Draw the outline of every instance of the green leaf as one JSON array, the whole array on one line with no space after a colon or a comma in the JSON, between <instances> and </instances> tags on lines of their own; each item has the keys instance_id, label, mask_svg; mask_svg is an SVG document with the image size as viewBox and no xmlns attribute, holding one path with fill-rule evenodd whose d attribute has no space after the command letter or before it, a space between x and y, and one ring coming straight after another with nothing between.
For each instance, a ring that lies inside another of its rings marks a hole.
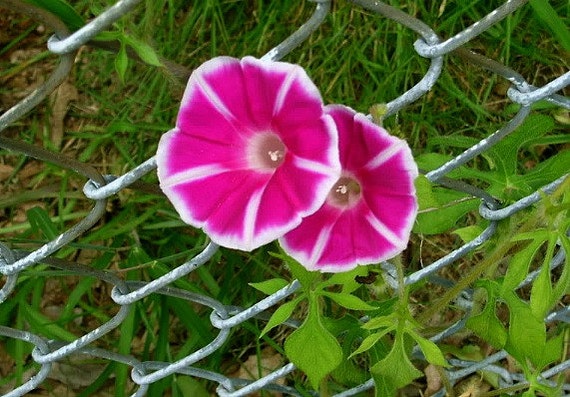
<instances>
[{"instance_id":1,"label":"green leaf","mask_svg":"<svg viewBox=\"0 0 570 397\"><path fill-rule=\"evenodd\" d=\"M180 392L182 396L203 397L208 397L212 394L205 388L204 383L192 377L188 376L176 375L174 382Z\"/></svg>"},{"instance_id":2,"label":"green leaf","mask_svg":"<svg viewBox=\"0 0 570 397\"><path fill-rule=\"evenodd\" d=\"M528 304L520 299L513 291L503 297L508 305L510 314L510 322L507 341L505 348L519 363L522 367L527 367L527 359L536 366L545 360L543 358L546 341L546 327L543 318L536 318Z\"/></svg>"},{"instance_id":3,"label":"green leaf","mask_svg":"<svg viewBox=\"0 0 570 397\"><path fill-rule=\"evenodd\" d=\"M419 212L413 229L415 233L430 234L439 234L454 228L458 220L467 213L478 208L479 204L479 199L470 198L464 193L455 191L445 188L432 186L430 182L424 177L416 179L416 188L419 204Z\"/></svg>"},{"instance_id":4,"label":"green leaf","mask_svg":"<svg viewBox=\"0 0 570 397\"><path fill-rule=\"evenodd\" d=\"M331 285L342 285L342 292L347 293L353 292L361 286L355 279L358 276L364 276L368 275L371 270L369 266L358 266L350 271L344 272L335 273L318 285L322 289Z\"/></svg>"},{"instance_id":5,"label":"green leaf","mask_svg":"<svg viewBox=\"0 0 570 397\"><path fill-rule=\"evenodd\" d=\"M485 358L485 355L480 346L473 344L468 344L460 347L453 345L446 344L442 344L441 347L442 351L448 354L451 354L458 358L462 360L473 361L479 361Z\"/></svg>"},{"instance_id":6,"label":"green leaf","mask_svg":"<svg viewBox=\"0 0 570 397\"><path fill-rule=\"evenodd\" d=\"M309 313L303 324L286 339L284 346L286 354L289 360L302 371L306 374L309 381L313 388L317 389L321 381L332 371L339 366L343 358L342 348L336 338L324 327L319 316L317 297L313 296L309 303Z\"/></svg>"},{"instance_id":7,"label":"green leaf","mask_svg":"<svg viewBox=\"0 0 570 397\"><path fill-rule=\"evenodd\" d=\"M156 216L156 211L159 205L155 205L147 208L143 213L139 213L129 206L125 206L124 210L114 217L102 227L91 233L84 238L82 242L88 242L109 239L124 233L130 233L134 230L137 230L138 226L150 218Z\"/></svg>"},{"instance_id":8,"label":"green leaf","mask_svg":"<svg viewBox=\"0 0 570 397\"><path fill-rule=\"evenodd\" d=\"M532 259L536 254L541 246L543 245L544 241L538 238L535 238L525 247L514 254L509 263L501 288L500 294L507 293L515 289L525 278L528 273L529 267L532 261ZM531 235L528 237L532 238L535 236Z\"/></svg>"},{"instance_id":9,"label":"green leaf","mask_svg":"<svg viewBox=\"0 0 570 397\"><path fill-rule=\"evenodd\" d=\"M432 189L432 185L430 181L423 175L419 175L414 182L416 190L416 194L418 198L418 202L419 210L423 210L431 208L438 208L439 204L433 193Z\"/></svg>"},{"instance_id":10,"label":"green leaf","mask_svg":"<svg viewBox=\"0 0 570 397\"><path fill-rule=\"evenodd\" d=\"M522 174L518 173L520 165L518 153L521 149L536 145L544 145L550 142L559 142L569 138L556 135L545 136L555 128L553 117L542 114L533 114L526 119L522 125L482 155L489 164L490 170L478 170L474 168L460 167L447 175L452 178L469 179L477 179L485 182L490 185L486 190L490 194L505 200L514 200L529 194L542 186L566 173L568 161L570 161L570 152L562 151L551 158L541 162L532 170ZM449 156L433 153L417 156L416 161L421 169L432 170L449 160ZM417 189L419 193L420 210L416 229L426 234L432 233L429 229L425 231L421 228L429 228L430 222L438 222L437 217L427 217L421 216L428 207L422 207L423 193L422 189ZM470 143L460 138L460 142L450 141L449 146L464 147ZM447 204L435 195L431 198L436 200L440 206ZM439 230L444 231L452 227L452 223L444 230L442 225ZM460 218L452 212L455 221ZM443 137L440 144L446 143L443 139L448 139Z\"/></svg>"},{"instance_id":11,"label":"green leaf","mask_svg":"<svg viewBox=\"0 0 570 397\"><path fill-rule=\"evenodd\" d=\"M570 293L570 255L567 253L570 253L570 240L566 234L562 231L559 235L559 241L566 254L562 272L558 281L553 289L552 298L553 302L558 302L564 295Z\"/></svg>"},{"instance_id":12,"label":"green leaf","mask_svg":"<svg viewBox=\"0 0 570 397\"><path fill-rule=\"evenodd\" d=\"M118 53L115 59L115 68L119 77L120 81L124 83L125 79L126 72L128 65L129 62L125 46L122 42Z\"/></svg>"},{"instance_id":13,"label":"green leaf","mask_svg":"<svg viewBox=\"0 0 570 397\"><path fill-rule=\"evenodd\" d=\"M424 355L427 361L432 364L445 367L445 366L449 366L442 352L438 346L433 342L423 337L416 332L409 330L408 333L418 344Z\"/></svg>"},{"instance_id":14,"label":"green leaf","mask_svg":"<svg viewBox=\"0 0 570 397\"><path fill-rule=\"evenodd\" d=\"M285 303L279 306L271 316L266 325L260 334L260 338L273 328L281 324L291 317L292 314L300 299L296 299Z\"/></svg>"},{"instance_id":15,"label":"green leaf","mask_svg":"<svg viewBox=\"0 0 570 397\"><path fill-rule=\"evenodd\" d=\"M442 146L448 148L452 147L466 149L472 147L480 141L478 139L471 137L458 135L452 136L446 135L444 136L437 136L428 138L428 147L430 148L434 146Z\"/></svg>"},{"instance_id":16,"label":"green leaf","mask_svg":"<svg viewBox=\"0 0 570 397\"><path fill-rule=\"evenodd\" d=\"M538 240L542 243L548 240L550 233L547 229L541 228L526 232L518 233L511 238L511 241L515 242L519 241L532 240Z\"/></svg>"},{"instance_id":17,"label":"green leaf","mask_svg":"<svg viewBox=\"0 0 570 397\"><path fill-rule=\"evenodd\" d=\"M367 322L362 325L362 328L369 330L381 328L391 328L396 326L398 320L394 314L388 314L390 315L374 317Z\"/></svg>"},{"instance_id":18,"label":"green leaf","mask_svg":"<svg viewBox=\"0 0 570 397\"><path fill-rule=\"evenodd\" d=\"M26 321L30 324L31 330L48 338L63 341L72 341L78 338L74 334L61 327L55 322L49 319L26 303L21 302L19 306L23 309L22 311Z\"/></svg>"},{"instance_id":19,"label":"green leaf","mask_svg":"<svg viewBox=\"0 0 570 397\"><path fill-rule=\"evenodd\" d=\"M457 229L452 233L457 235L461 238L464 243L467 243L473 240L481 234L484 230L483 226L479 224L475 224L477 225L473 225Z\"/></svg>"},{"instance_id":20,"label":"green leaf","mask_svg":"<svg viewBox=\"0 0 570 397\"><path fill-rule=\"evenodd\" d=\"M485 157L489 163L491 171L483 173L488 175L481 175L481 179L487 181L490 185L486 190L491 194L504 199L511 200L517 199L530 193L539 186L532 187L528 183L529 173L526 175L518 175L517 172L519 161L518 153L523 147L527 147L534 144L539 144L545 135L554 129L554 121L552 117L541 114L532 114L518 128L499 142L486 153ZM551 181L550 176L546 177L536 173L533 178L535 184L537 183L541 186Z\"/></svg>"},{"instance_id":21,"label":"green leaf","mask_svg":"<svg viewBox=\"0 0 570 397\"><path fill-rule=\"evenodd\" d=\"M540 358L536 362L537 369L541 370L549 365L561 360L565 351L564 348L564 341L565 335L563 331L560 334L547 340Z\"/></svg>"},{"instance_id":22,"label":"green leaf","mask_svg":"<svg viewBox=\"0 0 570 397\"><path fill-rule=\"evenodd\" d=\"M156 52L152 47L145 43L133 37L124 35L124 41L130 45L138 56L146 63L152 66L160 67L162 64Z\"/></svg>"},{"instance_id":23,"label":"green leaf","mask_svg":"<svg viewBox=\"0 0 570 397\"><path fill-rule=\"evenodd\" d=\"M556 303L556 301L552 301L553 290L551 281L550 262L552 258L552 254L555 246L555 242L550 241L550 243L542 265L539 274L532 284L530 300L529 304L532 312L536 318L544 318Z\"/></svg>"},{"instance_id":24,"label":"green leaf","mask_svg":"<svg viewBox=\"0 0 570 397\"><path fill-rule=\"evenodd\" d=\"M423 375L411 362L406 353L404 346L403 335L397 334L394 344L392 349L386 357L375 364L371 368L371 373L375 382L376 390L376 396L380 397L393 396L401 388L409 384L415 379Z\"/></svg>"},{"instance_id":25,"label":"green leaf","mask_svg":"<svg viewBox=\"0 0 570 397\"><path fill-rule=\"evenodd\" d=\"M289 282L284 279L280 278L275 278L257 283L249 283L249 285L258 290L266 294L266 295L270 295L289 285Z\"/></svg>"},{"instance_id":26,"label":"green leaf","mask_svg":"<svg viewBox=\"0 0 570 397\"><path fill-rule=\"evenodd\" d=\"M534 168L523 175L518 176L518 179L513 179L513 183L522 183L530 189L529 193L541 188L548 183L559 178L568 172L568 165L570 162L570 151L564 150L555 154L551 157L537 164Z\"/></svg>"},{"instance_id":27,"label":"green leaf","mask_svg":"<svg viewBox=\"0 0 570 397\"><path fill-rule=\"evenodd\" d=\"M357 333L360 337L366 332L361 329L361 321L357 318L348 313L339 318L325 317L327 316L322 317L321 320L326 329L334 335L335 337L341 335L346 338L347 332L352 332Z\"/></svg>"},{"instance_id":28,"label":"green leaf","mask_svg":"<svg viewBox=\"0 0 570 397\"><path fill-rule=\"evenodd\" d=\"M496 348L501 349L507 341L507 331L496 315L495 310L495 298L493 293L487 288L487 301L485 306L481 312L471 317L467 320L466 326L474 332L480 337L488 342Z\"/></svg>"},{"instance_id":29,"label":"green leaf","mask_svg":"<svg viewBox=\"0 0 570 397\"><path fill-rule=\"evenodd\" d=\"M499 172L506 179L511 175L516 174L518 159L517 155L520 148L536 140L554 129L554 121L552 117L541 114L534 114L527 117L523 123L513 132L507 136L491 148L489 152L495 163L496 168Z\"/></svg>"},{"instance_id":30,"label":"green leaf","mask_svg":"<svg viewBox=\"0 0 570 397\"><path fill-rule=\"evenodd\" d=\"M56 226L50 218L48 213L41 207L34 207L26 211L27 218L34 232L40 235L44 235L48 240L52 240L56 238L59 234Z\"/></svg>"},{"instance_id":31,"label":"green leaf","mask_svg":"<svg viewBox=\"0 0 570 397\"><path fill-rule=\"evenodd\" d=\"M353 310L363 310L363 311L376 309L376 307L368 304L359 298L353 295L346 293L341 293L322 291L318 294L329 298L339 305L348 309Z\"/></svg>"},{"instance_id":32,"label":"green leaf","mask_svg":"<svg viewBox=\"0 0 570 397\"><path fill-rule=\"evenodd\" d=\"M366 351L370 349L384 336L395 329L395 327L391 328L388 328L380 332L373 333L369 335L365 338L357 349L350 354L349 358L351 358Z\"/></svg>"},{"instance_id":33,"label":"green leaf","mask_svg":"<svg viewBox=\"0 0 570 397\"><path fill-rule=\"evenodd\" d=\"M293 278L297 279L305 289L310 289L315 280L320 277L320 273L315 271L315 272L308 271L308 270L292 258L285 254L279 253L270 253L270 255L274 256L283 260L288 266Z\"/></svg>"},{"instance_id":34,"label":"green leaf","mask_svg":"<svg viewBox=\"0 0 570 397\"><path fill-rule=\"evenodd\" d=\"M540 19L551 31L566 51L570 51L570 32L566 23L557 13L547 0L530 0L530 4Z\"/></svg>"},{"instance_id":35,"label":"green leaf","mask_svg":"<svg viewBox=\"0 0 570 397\"><path fill-rule=\"evenodd\" d=\"M371 378L366 368L361 366L357 363L353 362L353 360L342 360L341 364L337 368L331 372L331 376L337 384L346 385L357 385L365 382Z\"/></svg>"},{"instance_id":36,"label":"green leaf","mask_svg":"<svg viewBox=\"0 0 570 397\"><path fill-rule=\"evenodd\" d=\"M72 31L78 30L80 28L86 23L79 13L77 13L73 7L63 0L25 0L29 3L36 6L44 9L50 12L61 19L68 28Z\"/></svg>"},{"instance_id":37,"label":"green leaf","mask_svg":"<svg viewBox=\"0 0 570 397\"><path fill-rule=\"evenodd\" d=\"M452 156L447 155L439 153L432 152L428 153L422 154L415 158L416 163L417 163L419 168L427 171L436 169L452 159ZM421 175L415 180L423 179L429 182L425 176ZM416 184L416 188L418 187Z\"/></svg>"},{"instance_id":38,"label":"green leaf","mask_svg":"<svg viewBox=\"0 0 570 397\"><path fill-rule=\"evenodd\" d=\"M115 31L102 31L104 32L100 32L96 37L96 41L118 41L124 44L123 42L124 36L121 32Z\"/></svg>"}]
</instances>

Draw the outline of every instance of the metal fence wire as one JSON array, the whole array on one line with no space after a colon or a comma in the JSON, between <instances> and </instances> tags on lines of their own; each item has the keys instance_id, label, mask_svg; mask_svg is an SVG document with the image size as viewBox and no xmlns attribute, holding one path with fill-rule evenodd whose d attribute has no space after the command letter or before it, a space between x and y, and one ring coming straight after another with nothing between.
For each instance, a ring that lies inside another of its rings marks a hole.
<instances>
[{"instance_id":1,"label":"metal fence wire","mask_svg":"<svg viewBox=\"0 0 570 397\"><path fill-rule=\"evenodd\" d=\"M76 160L48 152L0 134L0 148L55 164L64 169L72 170L87 178L82 193L94 203L89 213L71 228L34 251L24 253L11 249L0 241L0 272L3 276L0 291L0 304L7 304L19 278L38 265L45 264L78 277L98 279L112 286L111 297L118 307L116 314L108 321L71 342L53 340L13 326L0 326L0 337L25 341L34 346L31 359L40 366L38 372L5 395L11 397L25 395L46 380L54 364L72 355L81 354L125 364L132 368L131 379L139 387L133 396L145 396L150 385L172 374L183 374L216 382L218 396L246 396L261 390L273 391L291 395L301 395L297 390L278 382L297 369L290 363L255 381L240 379L202 369L197 362L217 351L230 337L233 330L252 318L264 318L264 312L278 305L299 288L299 283L295 282L249 307L228 306L210 297L173 287L174 282L186 276L208 262L219 248L212 242L189 261L150 282L123 280L112 273L77 264L62 264L50 256L83 235L105 215L107 200L156 169L155 159L151 158L122 175L101 175L95 168ZM428 71L417 84L387 104L388 115L393 114L424 95L435 85L442 70L444 56L459 52L484 71L507 80L510 86L506 94L509 100L521 106L518 112L499 129L442 166L425 174L430 181L455 189L466 190L481 199L480 216L489 221L488 227L475 239L406 277L406 284L413 284L432 277L443 268L450 266L496 234L498 222L536 203L541 197L554 191L567 175L504 208L485 191L446 177L449 173L490 149L524 122L535 102L543 99L561 108L570 109L570 98L555 94L570 84L570 71L540 87L534 87L515 71L494 60L466 51L462 46L518 9L527 5L525 0L509 0L466 29L449 38L441 38L426 24L400 10L379 1L352 0L356 7L362 7L382 18L388 18L417 33L418 38L414 45L416 52L431 61ZM140 361L134 356L107 350L96 346L99 339L122 324L134 304L153 293L175 297L211 309L211 324L220 332L211 343L174 362ZM57 33L47 42L48 50L60 56L60 62L49 78L27 97L0 116L0 131L4 130L38 105L66 79L72 69L76 50L120 18L139 7L140 0L121 0L72 34L60 23L51 23ZM479 361L451 359L445 371L452 384L482 369L496 373L501 387L521 385L527 381L521 373L510 372L499 362L507 357L506 351L499 351ZM331 11L330 0L314 0L314 11L311 17L289 37L262 57L271 60L279 60L304 41L320 26ZM544 321L564 325L570 323L570 308L561 304ZM570 367L569 359L542 372L542 378L547 382ZM431 339L436 342L462 331L465 325L464 318ZM335 395L348 397L374 388L373 380ZM564 262L565 254L561 247L551 265L554 269ZM3 0L0 5L15 8L13 1ZM471 304L472 295L465 293L465 305ZM563 385L564 393L570 393L570 382ZM383 268L390 274L390 265L386 263ZM446 394L443 388L437 395Z\"/></svg>"}]
</instances>

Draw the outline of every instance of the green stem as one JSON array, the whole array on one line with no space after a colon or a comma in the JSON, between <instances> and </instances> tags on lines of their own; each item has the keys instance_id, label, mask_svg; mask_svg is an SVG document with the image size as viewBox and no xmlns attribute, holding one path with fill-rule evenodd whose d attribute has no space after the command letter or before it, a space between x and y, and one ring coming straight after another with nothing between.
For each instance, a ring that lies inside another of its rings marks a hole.
<instances>
[{"instance_id":1,"label":"green stem","mask_svg":"<svg viewBox=\"0 0 570 397\"><path fill-rule=\"evenodd\" d=\"M321 382L319 388L319 396L322 397L329 397L330 395L329 387L328 386L328 377L325 377Z\"/></svg>"},{"instance_id":2,"label":"green stem","mask_svg":"<svg viewBox=\"0 0 570 397\"><path fill-rule=\"evenodd\" d=\"M452 288L445 292L441 298L435 302L430 302L430 307L418 317L419 323L425 323L434 315L441 310L445 309L452 300L462 291L474 283L484 272L495 268L505 257L514 244L511 240L512 235L527 232L536 226L536 218L533 216L517 229L511 232L505 238L501 238L501 242L496 248L477 264L455 284Z\"/></svg>"},{"instance_id":3,"label":"green stem","mask_svg":"<svg viewBox=\"0 0 570 397\"><path fill-rule=\"evenodd\" d=\"M511 386L495 390L481 394L480 397L489 397L505 395L511 394L528 388L528 385L514 385L516 386Z\"/></svg>"},{"instance_id":4,"label":"green stem","mask_svg":"<svg viewBox=\"0 0 570 397\"><path fill-rule=\"evenodd\" d=\"M393 262L396 268L397 274L398 289L398 293L400 300L401 304L407 304L407 290L405 284L404 271L401 258L401 254L400 256L395 257Z\"/></svg>"}]
</instances>

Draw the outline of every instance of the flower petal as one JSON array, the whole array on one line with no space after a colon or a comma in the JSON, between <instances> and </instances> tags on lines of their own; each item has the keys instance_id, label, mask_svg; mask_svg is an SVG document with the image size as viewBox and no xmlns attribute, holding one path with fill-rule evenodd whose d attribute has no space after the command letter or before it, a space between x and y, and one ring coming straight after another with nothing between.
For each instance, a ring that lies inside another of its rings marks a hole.
<instances>
[{"instance_id":1,"label":"flower petal","mask_svg":"<svg viewBox=\"0 0 570 397\"><path fill-rule=\"evenodd\" d=\"M299 167L293 159L288 159L286 164L275 172L263 193L263 198L259 208L257 219L258 224L261 229L272 229L276 223L290 223L289 230L298 225L303 217L314 213L323 203L330 189L337 178L337 170L333 169L318 170ZM281 236L278 235L271 240Z\"/></svg>"},{"instance_id":2,"label":"flower petal","mask_svg":"<svg viewBox=\"0 0 570 397\"><path fill-rule=\"evenodd\" d=\"M218 174L184 182L164 190L185 222L198 227L202 227L212 240L221 245L232 248L242 245L246 246L251 243L246 235L246 229L252 229L246 223L247 208L257 192L261 192L266 181L267 177L262 174L258 174L247 171L226 171Z\"/></svg>"},{"instance_id":3,"label":"flower petal","mask_svg":"<svg viewBox=\"0 0 570 397\"><path fill-rule=\"evenodd\" d=\"M357 206L345 211L325 203L316 213L304 219L299 227L288 233L279 240L284 250L290 255L310 270L317 270L327 272L341 272L350 270L357 266L378 262L394 256L403 249L398 238L392 234L389 228L381 223L369 210Z\"/></svg>"},{"instance_id":4,"label":"flower petal","mask_svg":"<svg viewBox=\"0 0 570 397\"><path fill-rule=\"evenodd\" d=\"M226 247L251 250L275 239L297 226L303 217L313 213L323 204L329 191L340 175L340 166L337 149L338 137L332 117L324 113L322 101L317 89L301 67L287 63L262 61L248 56L241 60L228 57L219 57L206 62L192 73L182 101L175 128L161 137L156 158L160 185L184 221L197 227L202 227L214 242Z\"/></svg>"},{"instance_id":5,"label":"flower petal","mask_svg":"<svg viewBox=\"0 0 570 397\"><path fill-rule=\"evenodd\" d=\"M417 201L413 181L417 176L417 167L410 169L409 161L411 154L406 153L410 150L406 147L400 152L394 156L380 167L364 173L363 179L371 181L363 191L363 198L374 215L390 228L400 239L407 240L417 213ZM373 177L379 174L383 176L382 180ZM401 175L407 173L410 178L402 178Z\"/></svg>"},{"instance_id":6,"label":"flower petal","mask_svg":"<svg viewBox=\"0 0 570 397\"><path fill-rule=\"evenodd\" d=\"M187 170L208 165L217 165L227 168L247 168L247 159L241 154L245 151L246 143L242 140L235 140L230 144L235 150L228 151L228 142L224 142L216 140L210 140L197 136L183 133L176 129L163 134L158 148L157 157L161 162L158 167L160 173L159 177L163 182L166 178L170 178L175 174L181 174Z\"/></svg>"},{"instance_id":7,"label":"flower petal","mask_svg":"<svg viewBox=\"0 0 570 397\"><path fill-rule=\"evenodd\" d=\"M336 188L330 191L329 198L318 211L304 219L298 227L287 233L279 240L284 250L308 269L332 272L346 271L360 265L380 262L394 256L405 249L417 211L417 203L413 181L419 174L409 148L404 141L390 135L383 129L375 125L363 115L341 105L326 106L327 113L332 116L338 128L340 157L343 177L337 181ZM350 198L341 195L350 194Z\"/></svg>"}]
</instances>

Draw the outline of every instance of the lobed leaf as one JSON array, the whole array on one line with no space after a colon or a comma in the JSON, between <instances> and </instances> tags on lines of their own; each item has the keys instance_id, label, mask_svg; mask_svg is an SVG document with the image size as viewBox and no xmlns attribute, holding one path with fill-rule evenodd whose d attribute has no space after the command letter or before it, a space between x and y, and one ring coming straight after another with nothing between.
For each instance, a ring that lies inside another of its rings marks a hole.
<instances>
[{"instance_id":1,"label":"lobed leaf","mask_svg":"<svg viewBox=\"0 0 570 397\"><path fill-rule=\"evenodd\" d=\"M261 331L260 338L264 336L268 331L281 324L291 317L292 314L300 299L296 299L285 303L279 306L271 316L263 330Z\"/></svg>"},{"instance_id":2,"label":"lobed leaf","mask_svg":"<svg viewBox=\"0 0 570 397\"><path fill-rule=\"evenodd\" d=\"M322 291L318 294L329 298L339 305L348 309L353 310L364 310L362 311L373 310L377 307L368 304L359 298L351 294L342 292L334 292Z\"/></svg>"},{"instance_id":3,"label":"lobed leaf","mask_svg":"<svg viewBox=\"0 0 570 397\"><path fill-rule=\"evenodd\" d=\"M285 254L275 254L271 253L271 255L275 256L283 260L288 266L291 272L293 277L298 280L305 289L309 289L317 278L321 277L319 272L313 272L309 271L304 267L292 258Z\"/></svg>"},{"instance_id":4,"label":"lobed leaf","mask_svg":"<svg viewBox=\"0 0 570 397\"><path fill-rule=\"evenodd\" d=\"M289 282L284 279L280 278L275 278L261 282L255 283L249 283L250 286L262 292L267 295L270 295L289 285Z\"/></svg>"},{"instance_id":5,"label":"lobed leaf","mask_svg":"<svg viewBox=\"0 0 570 397\"><path fill-rule=\"evenodd\" d=\"M346 272L341 272L332 274L329 278L320 283L319 286L322 289L332 285L342 285L342 292L347 293L353 292L361 286L355 279L358 276L365 276L369 274L369 266L358 266L353 269Z\"/></svg>"},{"instance_id":6,"label":"lobed leaf","mask_svg":"<svg viewBox=\"0 0 570 397\"><path fill-rule=\"evenodd\" d=\"M397 390L409 384L415 379L423 375L411 362L405 351L403 336L402 334L397 334L393 347L387 356L371 367L371 373L375 382L376 390L376 396L381 397L396 395Z\"/></svg>"},{"instance_id":7,"label":"lobed leaf","mask_svg":"<svg viewBox=\"0 0 570 397\"><path fill-rule=\"evenodd\" d=\"M513 256L509 262L508 266L501 288L500 294L507 293L515 289L526 277L532 260L544 242L537 234L535 230L535 234L530 233L527 237L533 240L525 247L521 249L516 253ZM521 237L520 233L517 237Z\"/></svg>"},{"instance_id":8,"label":"lobed leaf","mask_svg":"<svg viewBox=\"0 0 570 397\"><path fill-rule=\"evenodd\" d=\"M565 352L564 345L565 332L561 332L561 333L547 340L543 347L541 354L534 363L537 369L541 370L553 363L559 362L563 357Z\"/></svg>"},{"instance_id":9,"label":"lobed leaf","mask_svg":"<svg viewBox=\"0 0 570 397\"><path fill-rule=\"evenodd\" d=\"M442 352L438 346L433 342L427 339L420 335L416 332L411 330L406 332L417 342L425 357L428 362L432 364L445 367L445 366L449 366Z\"/></svg>"},{"instance_id":10,"label":"lobed leaf","mask_svg":"<svg viewBox=\"0 0 570 397\"><path fill-rule=\"evenodd\" d=\"M568 164L570 164L570 151L566 150L563 150L538 164L531 170L524 174L519 176L515 183L521 183L528 188L528 194L540 189L545 185L554 180L568 173Z\"/></svg>"},{"instance_id":11,"label":"lobed leaf","mask_svg":"<svg viewBox=\"0 0 570 397\"><path fill-rule=\"evenodd\" d=\"M465 193L454 191L446 188L434 187L426 178L418 178L416 181L416 190L419 202L419 212L413 229L415 233L430 234L438 234L454 228L460 218L469 212L476 209L479 205L479 200L468 197Z\"/></svg>"},{"instance_id":12,"label":"lobed leaf","mask_svg":"<svg viewBox=\"0 0 570 397\"><path fill-rule=\"evenodd\" d=\"M307 375L309 381L313 388L317 389L321 381L332 371L340 365L343 357L342 349L336 338L325 328L321 322L315 296L310 303L309 313L303 324L286 339L284 346L287 357L291 362Z\"/></svg>"},{"instance_id":13,"label":"lobed leaf","mask_svg":"<svg viewBox=\"0 0 570 397\"><path fill-rule=\"evenodd\" d=\"M467 243L473 240L483 233L484 227L479 224L468 226L461 228L457 229L452 233L459 236L464 243Z\"/></svg>"},{"instance_id":14,"label":"lobed leaf","mask_svg":"<svg viewBox=\"0 0 570 397\"><path fill-rule=\"evenodd\" d=\"M510 311L510 322L508 332L508 339L505 348L523 367L527 366L527 360L536 366L545 361L544 359L546 340L546 326L543 318L537 318L532 311L529 305L523 301L513 292L504 296Z\"/></svg>"},{"instance_id":15,"label":"lobed leaf","mask_svg":"<svg viewBox=\"0 0 570 397\"><path fill-rule=\"evenodd\" d=\"M384 336L395 329L395 327L391 327L393 328L389 328L382 330L384 331L374 333L369 335L364 339L360 345L349 357L350 358L367 351L370 349Z\"/></svg>"},{"instance_id":16,"label":"lobed leaf","mask_svg":"<svg viewBox=\"0 0 570 397\"><path fill-rule=\"evenodd\" d=\"M482 281L478 283L487 291L487 300L485 305L481 312L468 318L466 326L478 335L478 336L487 341L493 346L498 349L503 348L507 341L508 336L507 331L501 322L497 317L495 312L496 300L496 284L492 284L489 282Z\"/></svg>"},{"instance_id":17,"label":"lobed leaf","mask_svg":"<svg viewBox=\"0 0 570 397\"><path fill-rule=\"evenodd\" d=\"M488 154L493 160L494 164L492 164L503 180L507 181L509 177L516 174L518 161L518 152L522 147L527 145L531 142L535 142L540 137L546 134L554 129L554 121L552 117L541 114L534 114L527 117L525 121L514 131L499 142L489 150Z\"/></svg>"},{"instance_id":18,"label":"lobed leaf","mask_svg":"<svg viewBox=\"0 0 570 397\"><path fill-rule=\"evenodd\" d=\"M552 253L554 245L550 243L542 265L539 274L532 284L529 304L532 312L536 318L544 318L556 303L556 301L552 301L553 290L552 286L551 277L550 262L552 258Z\"/></svg>"},{"instance_id":19,"label":"lobed leaf","mask_svg":"<svg viewBox=\"0 0 570 397\"><path fill-rule=\"evenodd\" d=\"M570 239L565 233L559 233L559 241L566 254L562 272L558 281L553 289L552 295L552 300L555 302L559 301L564 295L570 293L570 255L567 253L570 253Z\"/></svg>"},{"instance_id":20,"label":"lobed leaf","mask_svg":"<svg viewBox=\"0 0 570 397\"><path fill-rule=\"evenodd\" d=\"M397 319L394 314L388 314L390 315L374 317L364 324L363 323L362 328L370 330L374 329L383 328L394 328L397 324Z\"/></svg>"}]
</instances>

